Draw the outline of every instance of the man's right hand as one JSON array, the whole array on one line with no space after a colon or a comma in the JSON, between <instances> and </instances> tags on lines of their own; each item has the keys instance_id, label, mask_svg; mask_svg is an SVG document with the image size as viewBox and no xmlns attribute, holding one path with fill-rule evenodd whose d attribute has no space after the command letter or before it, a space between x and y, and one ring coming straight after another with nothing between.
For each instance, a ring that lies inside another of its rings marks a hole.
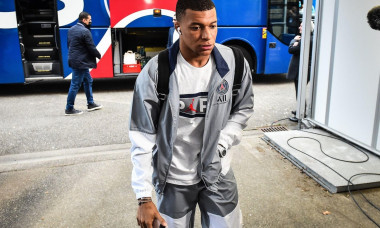
<instances>
[{"instance_id":1,"label":"man's right hand","mask_svg":"<svg viewBox=\"0 0 380 228\"><path fill-rule=\"evenodd\" d=\"M153 228L153 225L156 219L162 226L168 227L166 221L162 218L155 205L153 202L148 202L140 205L137 212L137 222L140 227L147 228Z\"/></svg>"}]
</instances>

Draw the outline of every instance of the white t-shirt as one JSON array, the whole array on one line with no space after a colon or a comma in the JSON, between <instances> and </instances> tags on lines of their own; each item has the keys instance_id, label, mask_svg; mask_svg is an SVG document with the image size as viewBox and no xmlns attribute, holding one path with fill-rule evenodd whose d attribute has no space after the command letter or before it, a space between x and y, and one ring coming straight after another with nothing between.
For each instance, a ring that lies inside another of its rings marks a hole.
<instances>
[{"instance_id":1,"label":"white t-shirt","mask_svg":"<svg viewBox=\"0 0 380 228\"><path fill-rule=\"evenodd\" d=\"M180 97L180 110L178 123L177 136L174 143L173 152L173 156L170 169L168 175L167 182L178 185L192 185L197 183L201 180L197 173L197 167L200 161L200 152L202 147L204 126L205 117L207 105L207 99L212 73L216 70L216 66L212 56L210 56L209 60L205 66L198 68L193 66L186 61L180 52L177 54L177 64L175 70L176 79L178 81Z\"/></svg>"}]
</instances>

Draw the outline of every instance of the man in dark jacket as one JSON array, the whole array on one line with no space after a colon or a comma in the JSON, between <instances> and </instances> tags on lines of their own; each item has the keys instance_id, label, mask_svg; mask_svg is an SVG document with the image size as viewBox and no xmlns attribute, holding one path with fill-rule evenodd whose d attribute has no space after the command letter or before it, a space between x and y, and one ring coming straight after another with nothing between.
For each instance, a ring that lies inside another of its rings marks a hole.
<instances>
[{"instance_id":1,"label":"man in dark jacket","mask_svg":"<svg viewBox=\"0 0 380 228\"><path fill-rule=\"evenodd\" d=\"M85 92L87 99L87 110L90 111L101 109L103 106L94 103L92 92L92 83L93 81L89 72L89 68L97 68L96 58L100 59L101 55L96 48L94 44L90 30L91 22L92 22L91 15L86 12L81 12L79 15L79 22L68 30L68 47L69 51L68 58L69 65L73 70L71 83L67 99L67 103L65 111L65 115L78 115L83 113L83 112L74 108L75 97L83 82Z\"/></svg>"}]
</instances>

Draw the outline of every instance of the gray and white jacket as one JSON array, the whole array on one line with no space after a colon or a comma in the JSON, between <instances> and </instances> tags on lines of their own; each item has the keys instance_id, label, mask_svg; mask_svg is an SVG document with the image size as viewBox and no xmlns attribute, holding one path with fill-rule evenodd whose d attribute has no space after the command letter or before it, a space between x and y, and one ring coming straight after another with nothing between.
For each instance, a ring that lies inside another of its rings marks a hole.
<instances>
[{"instance_id":1,"label":"gray and white jacket","mask_svg":"<svg viewBox=\"0 0 380 228\"><path fill-rule=\"evenodd\" d=\"M131 111L129 135L132 144L131 151L131 157L133 165L132 176L132 186L136 194L136 198L152 196L152 183L158 195L163 193L172 158L173 146L176 137L179 115L179 106L180 100L178 84L174 70L176 66L179 49L178 40L169 50L170 77L169 84L169 93L165 101L160 100L157 92L158 70L158 57L156 56L150 60L141 72L136 80ZM205 121L203 141L198 169L198 173L207 188L212 191L217 191L220 178L228 171L231 158L228 151L226 157L220 158L217 148L218 143L228 150L240 142L242 131L246 126L247 121L253 113L253 102L252 79L248 62L245 60L241 86L235 99L235 104L232 104L232 90L235 68L235 62L232 49L217 43L212 52L216 65L216 69L211 78Z\"/></svg>"}]
</instances>

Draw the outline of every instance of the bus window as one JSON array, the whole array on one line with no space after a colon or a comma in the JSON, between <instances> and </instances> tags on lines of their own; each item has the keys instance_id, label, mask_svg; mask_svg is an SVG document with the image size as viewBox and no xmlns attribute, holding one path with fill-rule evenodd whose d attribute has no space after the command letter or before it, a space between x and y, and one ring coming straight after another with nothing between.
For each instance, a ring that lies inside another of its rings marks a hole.
<instances>
[{"instance_id":1,"label":"bus window","mask_svg":"<svg viewBox=\"0 0 380 228\"><path fill-rule=\"evenodd\" d=\"M282 42L288 45L295 35L298 34L298 28L300 24L299 4L299 0L269 0L268 5L269 9L268 20L268 31L269 31Z\"/></svg>"}]
</instances>

